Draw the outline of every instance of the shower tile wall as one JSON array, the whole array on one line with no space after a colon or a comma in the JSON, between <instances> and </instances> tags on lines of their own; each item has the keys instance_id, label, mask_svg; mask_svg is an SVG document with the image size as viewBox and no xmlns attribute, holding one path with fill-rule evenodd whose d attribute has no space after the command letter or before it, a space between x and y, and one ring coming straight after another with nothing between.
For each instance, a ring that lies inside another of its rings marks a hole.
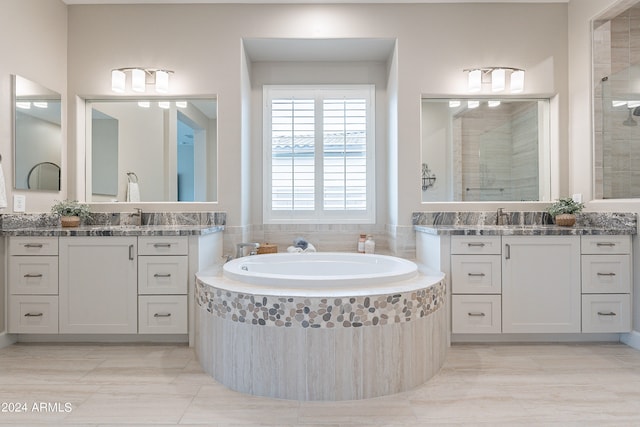
<instances>
[{"instance_id":1,"label":"shower tile wall","mask_svg":"<svg viewBox=\"0 0 640 427\"><path fill-rule=\"evenodd\" d=\"M594 94L594 140L595 194L596 198L631 198L640 197L640 117L633 114L635 107L621 106L613 106L612 101L640 100L640 5L633 6L613 19L594 23L593 40Z\"/></svg>"}]
</instances>

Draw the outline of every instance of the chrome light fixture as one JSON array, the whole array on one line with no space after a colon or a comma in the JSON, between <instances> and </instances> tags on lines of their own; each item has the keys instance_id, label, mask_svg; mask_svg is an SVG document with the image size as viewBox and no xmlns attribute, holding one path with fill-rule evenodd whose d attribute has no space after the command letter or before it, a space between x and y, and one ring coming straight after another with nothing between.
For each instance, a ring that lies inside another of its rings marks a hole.
<instances>
[{"instance_id":1,"label":"chrome light fixture","mask_svg":"<svg viewBox=\"0 0 640 427\"><path fill-rule=\"evenodd\" d=\"M433 186L436 180L436 177L434 173L429 169L428 164L424 163L422 163L422 175L421 180L422 186L422 190L425 191L429 188Z\"/></svg>"},{"instance_id":2,"label":"chrome light fixture","mask_svg":"<svg viewBox=\"0 0 640 427\"><path fill-rule=\"evenodd\" d=\"M509 73L509 87L510 93L520 93L524 91L524 69L509 67L477 67L462 70L468 74L468 92L473 93L481 92L483 84L490 84L491 88L491 92L501 92L507 89L507 73Z\"/></svg>"},{"instance_id":3,"label":"chrome light fixture","mask_svg":"<svg viewBox=\"0 0 640 427\"><path fill-rule=\"evenodd\" d=\"M144 93L147 85L154 85L157 93L169 93L169 74L173 74L173 71L164 69L145 68L137 67L126 67L112 70L111 75L111 85L112 91L123 94L126 90L126 74L128 71L131 75L131 90L135 92Z\"/></svg>"}]
</instances>

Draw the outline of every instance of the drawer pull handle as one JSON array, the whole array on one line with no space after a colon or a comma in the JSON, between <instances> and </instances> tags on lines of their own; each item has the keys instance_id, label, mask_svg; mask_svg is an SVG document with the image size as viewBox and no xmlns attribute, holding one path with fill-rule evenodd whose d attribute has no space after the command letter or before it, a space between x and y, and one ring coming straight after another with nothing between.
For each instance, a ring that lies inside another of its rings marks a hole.
<instances>
[{"instance_id":1,"label":"drawer pull handle","mask_svg":"<svg viewBox=\"0 0 640 427\"><path fill-rule=\"evenodd\" d=\"M37 273L29 273L22 276L25 278L42 278L43 276L43 274Z\"/></svg>"},{"instance_id":2,"label":"drawer pull handle","mask_svg":"<svg viewBox=\"0 0 640 427\"><path fill-rule=\"evenodd\" d=\"M598 242L597 241L596 246L600 247L602 246L611 247L615 246L615 243L609 242Z\"/></svg>"},{"instance_id":3,"label":"drawer pull handle","mask_svg":"<svg viewBox=\"0 0 640 427\"><path fill-rule=\"evenodd\" d=\"M468 247L484 247L485 245L485 243L481 243L481 242L479 243L467 243Z\"/></svg>"},{"instance_id":4,"label":"drawer pull handle","mask_svg":"<svg viewBox=\"0 0 640 427\"><path fill-rule=\"evenodd\" d=\"M612 312L598 312L597 314L600 316L616 316L616 313Z\"/></svg>"},{"instance_id":5,"label":"drawer pull handle","mask_svg":"<svg viewBox=\"0 0 640 427\"><path fill-rule=\"evenodd\" d=\"M616 274L614 273L602 273L598 272L597 275L600 276L616 276Z\"/></svg>"},{"instance_id":6,"label":"drawer pull handle","mask_svg":"<svg viewBox=\"0 0 640 427\"><path fill-rule=\"evenodd\" d=\"M154 318L162 318L171 317L171 313L155 313L154 316Z\"/></svg>"},{"instance_id":7,"label":"drawer pull handle","mask_svg":"<svg viewBox=\"0 0 640 427\"><path fill-rule=\"evenodd\" d=\"M169 243L156 243L152 246L154 246L154 248L170 248L171 246L171 244Z\"/></svg>"},{"instance_id":8,"label":"drawer pull handle","mask_svg":"<svg viewBox=\"0 0 640 427\"><path fill-rule=\"evenodd\" d=\"M23 316L26 317L42 317L43 315L42 311L37 313L27 313Z\"/></svg>"},{"instance_id":9,"label":"drawer pull handle","mask_svg":"<svg viewBox=\"0 0 640 427\"><path fill-rule=\"evenodd\" d=\"M156 278L167 278L171 277L171 274L169 273L155 273L154 276Z\"/></svg>"},{"instance_id":10,"label":"drawer pull handle","mask_svg":"<svg viewBox=\"0 0 640 427\"><path fill-rule=\"evenodd\" d=\"M483 273L468 273L468 276L475 277L483 277L486 275Z\"/></svg>"},{"instance_id":11,"label":"drawer pull handle","mask_svg":"<svg viewBox=\"0 0 640 427\"><path fill-rule=\"evenodd\" d=\"M134 245L132 244L130 245L129 246L129 260L134 260Z\"/></svg>"},{"instance_id":12,"label":"drawer pull handle","mask_svg":"<svg viewBox=\"0 0 640 427\"><path fill-rule=\"evenodd\" d=\"M42 248L43 246L43 244L31 243L27 243L29 244L24 244L24 247L27 248Z\"/></svg>"},{"instance_id":13,"label":"drawer pull handle","mask_svg":"<svg viewBox=\"0 0 640 427\"><path fill-rule=\"evenodd\" d=\"M485 313L482 312L478 313L473 312L469 312L468 315L468 316L475 317L485 317Z\"/></svg>"}]
</instances>

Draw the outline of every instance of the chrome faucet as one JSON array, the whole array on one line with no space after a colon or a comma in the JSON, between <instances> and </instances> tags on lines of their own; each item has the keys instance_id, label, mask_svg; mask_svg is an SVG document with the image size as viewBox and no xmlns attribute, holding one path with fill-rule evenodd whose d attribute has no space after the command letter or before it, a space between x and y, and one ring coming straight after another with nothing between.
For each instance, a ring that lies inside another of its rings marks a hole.
<instances>
[{"instance_id":1,"label":"chrome faucet","mask_svg":"<svg viewBox=\"0 0 640 427\"><path fill-rule=\"evenodd\" d=\"M244 253L244 248L246 247L250 247L254 248L250 251L249 255L255 255L257 254L257 250L260 246L260 244L259 243L255 243L251 242L253 243L239 243L235 246L237 247L236 258L239 258L245 256Z\"/></svg>"},{"instance_id":2,"label":"chrome faucet","mask_svg":"<svg viewBox=\"0 0 640 427\"><path fill-rule=\"evenodd\" d=\"M503 208L499 208L497 209L496 218L496 225L508 225L509 223L509 216L507 213L503 212Z\"/></svg>"}]
</instances>

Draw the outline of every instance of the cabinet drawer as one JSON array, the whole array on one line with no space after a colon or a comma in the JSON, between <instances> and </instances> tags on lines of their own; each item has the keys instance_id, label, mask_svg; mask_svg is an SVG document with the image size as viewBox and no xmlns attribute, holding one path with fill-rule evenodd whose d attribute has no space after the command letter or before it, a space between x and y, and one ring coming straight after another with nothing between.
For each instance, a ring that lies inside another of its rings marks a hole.
<instances>
[{"instance_id":1,"label":"cabinet drawer","mask_svg":"<svg viewBox=\"0 0 640 427\"><path fill-rule=\"evenodd\" d=\"M631 289L631 278L630 255L582 255L582 293L629 293Z\"/></svg>"},{"instance_id":2,"label":"cabinet drawer","mask_svg":"<svg viewBox=\"0 0 640 427\"><path fill-rule=\"evenodd\" d=\"M9 299L9 327L8 329L10 333L32 333L53 334L58 333L58 296L34 296L12 295Z\"/></svg>"},{"instance_id":3,"label":"cabinet drawer","mask_svg":"<svg viewBox=\"0 0 640 427\"><path fill-rule=\"evenodd\" d=\"M58 237L11 237L9 240L9 255L58 255Z\"/></svg>"},{"instance_id":4,"label":"cabinet drawer","mask_svg":"<svg viewBox=\"0 0 640 427\"><path fill-rule=\"evenodd\" d=\"M625 235L595 235L591 236L581 236L581 254L630 254L631 250L631 236Z\"/></svg>"},{"instance_id":5,"label":"cabinet drawer","mask_svg":"<svg viewBox=\"0 0 640 427\"><path fill-rule=\"evenodd\" d=\"M11 294L54 295L58 295L58 256L16 256L9 258L9 289Z\"/></svg>"},{"instance_id":6,"label":"cabinet drawer","mask_svg":"<svg viewBox=\"0 0 640 427\"><path fill-rule=\"evenodd\" d=\"M175 296L161 295L159 296L139 296L138 302L139 308L138 312L139 320L139 333L144 334L150 334L159 333L166 334L168 333L181 334L188 332L187 323L187 295Z\"/></svg>"},{"instance_id":7,"label":"cabinet drawer","mask_svg":"<svg viewBox=\"0 0 640 427\"><path fill-rule=\"evenodd\" d=\"M501 254L501 236L451 236L451 254Z\"/></svg>"},{"instance_id":8,"label":"cabinet drawer","mask_svg":"<svg viewBox=\"0 0 640 427\"><path fill-rule=\"evenodd\" d=\"M500 295L452 295L452 333L501 333L501 299Z\"/></svg>"},{"instance_id":9,"label":"cabinet drawer","mask_svg":"<svg viewBox=\"0 0 640 427\"><path fill-rule=\"evenodd\" d=\"M188 237L182 236L144 236L138 238L138 255L188 255Z\"/></svg>"},{"instance_id":10,"label":"cabinet drawer","mask_svg":"<svg viewBox=\"0 0 640 427\"><path fill-rule=\"evenodd\" d=\"M500 255L453 255L451 268L452 272L452 293L457 294L501 294L501 259Z\"/></svg>"},{"instance_id":11,"label":"cabinet drawer","mask_svg":"<svg viewBox=\"0 0 640 427\"><path fill-rule=\"evenodd\" d=\"M629 294L593 294L582 296L582 332L588 333L591 332L597 333L614 332L627 332L631 331L631 303Z\"/></svg>"},{"instance_id":12,"label":"cabinet drawer","mask_svg":"<svg viewBox=\"0 0 640 427\"><path fill-rule=\"evenodd\" d=\"M188 256L140 256L138 259L138 294L187 294L188 269Z\"/></svg>"}]
</instances>

